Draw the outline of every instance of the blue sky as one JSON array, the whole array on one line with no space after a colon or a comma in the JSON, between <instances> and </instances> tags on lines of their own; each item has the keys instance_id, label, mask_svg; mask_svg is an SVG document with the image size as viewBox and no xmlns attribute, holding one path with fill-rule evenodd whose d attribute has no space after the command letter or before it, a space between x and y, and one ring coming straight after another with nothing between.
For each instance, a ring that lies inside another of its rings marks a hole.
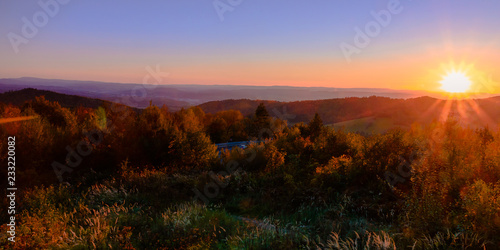
<instances>
[{"instance_id":1,"label":"blue sky","mask_svg":"<svg viewBox=\"0 0 500 250\"><path fill-rule=\"evenodd\" d=\"M54 0L40 0L44 3L57 2L60 10L25 44L19 44L16 54L9 37L9 32L22 36L23 16L32 21L37 12L43 11L37 1L0 1L0 52L0 77L32 76L36 77L127 82L139 82L145 72L144 67L158 64L171 75L170 83L276 85L354 87L432 88L432 84L424 81L434 81L431 71L439 70L441 64L453 61L464 61L471 64L477 69L492 74L500 45L499 34L500 20L497 13L500 8L500 1L418 1L400 0L401 13L392 15L390 23L379 32L359 54L353 54L349 63L340 48L341 43L353 44L356 26L362 29L375 18L370 13L387 10L388 1L351 1L245 0L225 14L222 22L211 0L158 1L121 1L73 0L63 5ZM384 80L384 71L396 71Z\"/></svg>"}]
</instances>

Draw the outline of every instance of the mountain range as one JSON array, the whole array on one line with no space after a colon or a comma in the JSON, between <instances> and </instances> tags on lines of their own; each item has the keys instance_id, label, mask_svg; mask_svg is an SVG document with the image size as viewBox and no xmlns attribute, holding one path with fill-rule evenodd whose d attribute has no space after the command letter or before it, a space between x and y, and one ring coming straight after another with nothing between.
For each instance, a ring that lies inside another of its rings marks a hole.
<instances>
[{"instance_id":1,"label":"mountain range","mask_svg":"<svg viewBox=\"0 0 500 250\"><path fill-rule=\"evenodd\" d=\"M356 132L383 132L395 127L408 128L416 123L425 125L435 121L443 121L452 117L463 125L475 128L489 127L497 130L500 120L500 97L492 97L480 99L448 100L439 99L427 96L407 99L375 96L368 97L353 97L286 102L282 101L239 99L232 99L206 102L198 105L204 112L214 114L221 111L233 109L238 110L244 115L248 117L252 116L259 104L263 102L271 116L287 120L289 124L293 124L302 122L307 123L318 113L322 119L324 124ZM95 108L105 104L110 104L110 101L86 97L30 88L15 91L11 90L0 94L0 102L20 106L25 102L39 96L44 96L47 100L59 102L64 107L73 108L81 106Z\"/></svg>"},{"instance_id":2,"label":"mountain range","mask_svg":"<svg viewBox=\"0 0 500 250\"><path fill-rule=\"evenodd\" d=\"M0 79L0 93L11 90L19 90L27 88L35 88L41 90L47 90L70 95L76 95L106 100L124 104L132 107L141 108L147 107L151 101L158 106L167 105L171 110L175 110L212 101L233 99L270 100L286 102L329 99L351 97L363 97L376 96L405 99L434 94L422 91L400 90L369 88L344 88L310 87L268 86L246 86L224 85L148 85L105 82L46 79L27 77L20 78L6 78Z\"/></svg>"}]
</instances>

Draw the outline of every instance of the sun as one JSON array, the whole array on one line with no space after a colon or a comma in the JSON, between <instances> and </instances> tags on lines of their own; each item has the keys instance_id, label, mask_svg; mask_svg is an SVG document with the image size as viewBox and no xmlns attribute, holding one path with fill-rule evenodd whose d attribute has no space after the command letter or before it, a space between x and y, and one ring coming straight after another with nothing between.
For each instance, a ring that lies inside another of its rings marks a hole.
<instances>
[{"instance_id":1,"label":"sun","mask_svg":"<svg viewBox=\"0 0 500 250\"><path fill-rule=\"evenodd\" d=\"M440 82L441 86L441 89L449 93L464 93L470 90L472 83L468 76L463 72L454 70L451 70L453 71L447 73Z\"/></svg>"}]
</instances>

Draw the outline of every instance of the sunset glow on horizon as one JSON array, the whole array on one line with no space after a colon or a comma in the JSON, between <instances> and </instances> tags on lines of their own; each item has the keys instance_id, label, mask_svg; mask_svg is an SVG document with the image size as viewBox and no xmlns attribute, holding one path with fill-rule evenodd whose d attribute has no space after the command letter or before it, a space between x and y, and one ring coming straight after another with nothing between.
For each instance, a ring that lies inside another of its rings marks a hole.
<instances>
[{"instance_id":1,"label":"sunset glow on horizon","mask_svg":"<svg viewBox=\"0 0 500 250\"><path fill-rule=\"evenodd\" d=\"M147 66L159 65L163 71L169 73L168 84L252 85L269 86L273 85L315 87L354 88L381 88L455 92L500 93L496 81L499 77L496 71L495 59L500 57L500 36L495 31L500 24L496 11L500 6L500 2L490 1L410 1L406 0L370 1L363 5L345 1L331 1L313 4L305 1L243 1L222 13L215 8L213 1L202 2L196 1L168 2L163 1L114 3L97 1L78 1L74 0L51 9L53 15L36 2L3 1L0 8L7 11L0 18L0 33L4 37L0 41L0 48L2 52L0 78L36 77L40 78L132 83L141 83ZM443 68L451 62L472 67L465 75L471 82L469 87L448 86L454 81L463 82L458 74L447 80L443 78L451 68ZM28 31L31 24L36 29L31 39L22 34ZM48 20L36 19L39 12L45 12ZM16 40L15 35L27 41ZM344 50L347 43L349 50Z\"/></svg>"}]
</instances>

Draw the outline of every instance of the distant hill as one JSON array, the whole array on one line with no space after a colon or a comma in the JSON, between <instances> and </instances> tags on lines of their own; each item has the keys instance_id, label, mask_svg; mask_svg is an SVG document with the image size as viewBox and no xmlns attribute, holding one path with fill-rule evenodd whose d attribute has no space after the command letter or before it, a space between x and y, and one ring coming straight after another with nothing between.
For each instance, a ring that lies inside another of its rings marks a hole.
<instances>
[{"instance_id":1,"label":"distant hill","mask_svg":"<svg viewBox=\"0 0 500 250\"><path fill-rule=\"evenodd\" d=\"M393 99L385 97L376 97L372 97L360 98L356 97L332 99L307 101L284 102L252 100L245 99L241 100L233 100L215 101L206 103L199 105L205 112L211 113L215 113L219 111L230 109L240 110L243 115L251 115L260 103L264 103L271 115L275 117L286 116L288 121L293 123L300 122L307 122L311 120L316 112L320 114L325 124L332 124L345 121L373 116L378 115L404 102L404 99Z\"/></svg>"},{"instance_id":2,"label":"distant hill","mask_svg":"<svg viewBox=\"0 0 500 250\"><path fill-rule=\"evenodd\" d=\"M320 115L324 123L336 127L344 127L350 130L357 131L373 130L377 132L394 127L409 128L413 123L428 124L433 121L442 121L450 117L454 117L463 125L475 128L485 127L496 128L500 122L500 97L494 97L482 99L450 100L443 100L430 97L422 97L407 99L395 99L374 96L359 98L355 97L308 101L284 102L252 100L245 99L217 101L209 102L199 105L205 112L212 113L230 109L239 110L246 116L252 115L260 102L265 104L271 116L285 119L292 123L303 122L307 123L311 120L316 112Z\"/></svg>"},{"instance_id":3,"label":"distant hill","mask_svg":"<svg viewBox=\"0 0 500 250\"><path fill-rule=\"evenodd\" d=\"M34 88L72 95L76 95L112 101L139 108L146 108L151 101L158 106L167 105L171 111L212 101L232 99L271 100L285 102L352 97L368 97L373 95L394 98L411 98L431 94L423 91L399 90L372 88L350 88L316 87L267 86L212 85L183 85L177 84L157 85L130 84L106 82L45 79L26 77L12 79L8 78L0 79L0 93L11 90L18 90L26 88Z\"/></svg>"},{"instance_id":4,"label":"distant hill","mask_svg":"<svg viewBox=\"0 0 500 250\"><path fill-rule=\"evenodd\" d=\"M395 127L409 128L413 123L428 124L433 121L442 121L451 116L455 117L462 125L478 128L486 126L497 129L500 122L500 96L481 99L451 100L443 100L430 97L422 97L406 99L394 99L386 97L370 96L372 97L356 97L303 101L286 102L263 100L235 99L208 102L199 105L206 113L215 113L220 111L233 109L241 111L243 115L248 116L252 115L260 102L265 104L271 116L287 120L291 124L310 121L316 112L320 115L324 123L338 128L343 127L351 131L365 132L369 131L380 132ZM94 108L113 102L99 99L58 93L52 91L40 90L32 88L28 88L20 90L0 93L0 102L9 103L20 106L38 96L44 96L47 100L56 101L64 107L72 108L80 106Z\"/></svg>"},{"instance_id":5,"label":"distant hill","mask_svg":"<svg viewBox=\"0 0 500 250\"><path fill-rule=\"evenodd\" d=\"M21 106L27 101L32 100L36 97L40 96L44 96L46 100L53 101L57 101L62 107L71 108L80 107L78 106L93 108L97 108L105 104L109 105L113 103L108 101L98 99L83 97L75 95L70 95L57 93L52 91L40 90L32 88L27 88L20 90L14 91L10 91L0 94L0 102L8 104L12 104L17 106Z\"/></svg>"}]
</instances>

